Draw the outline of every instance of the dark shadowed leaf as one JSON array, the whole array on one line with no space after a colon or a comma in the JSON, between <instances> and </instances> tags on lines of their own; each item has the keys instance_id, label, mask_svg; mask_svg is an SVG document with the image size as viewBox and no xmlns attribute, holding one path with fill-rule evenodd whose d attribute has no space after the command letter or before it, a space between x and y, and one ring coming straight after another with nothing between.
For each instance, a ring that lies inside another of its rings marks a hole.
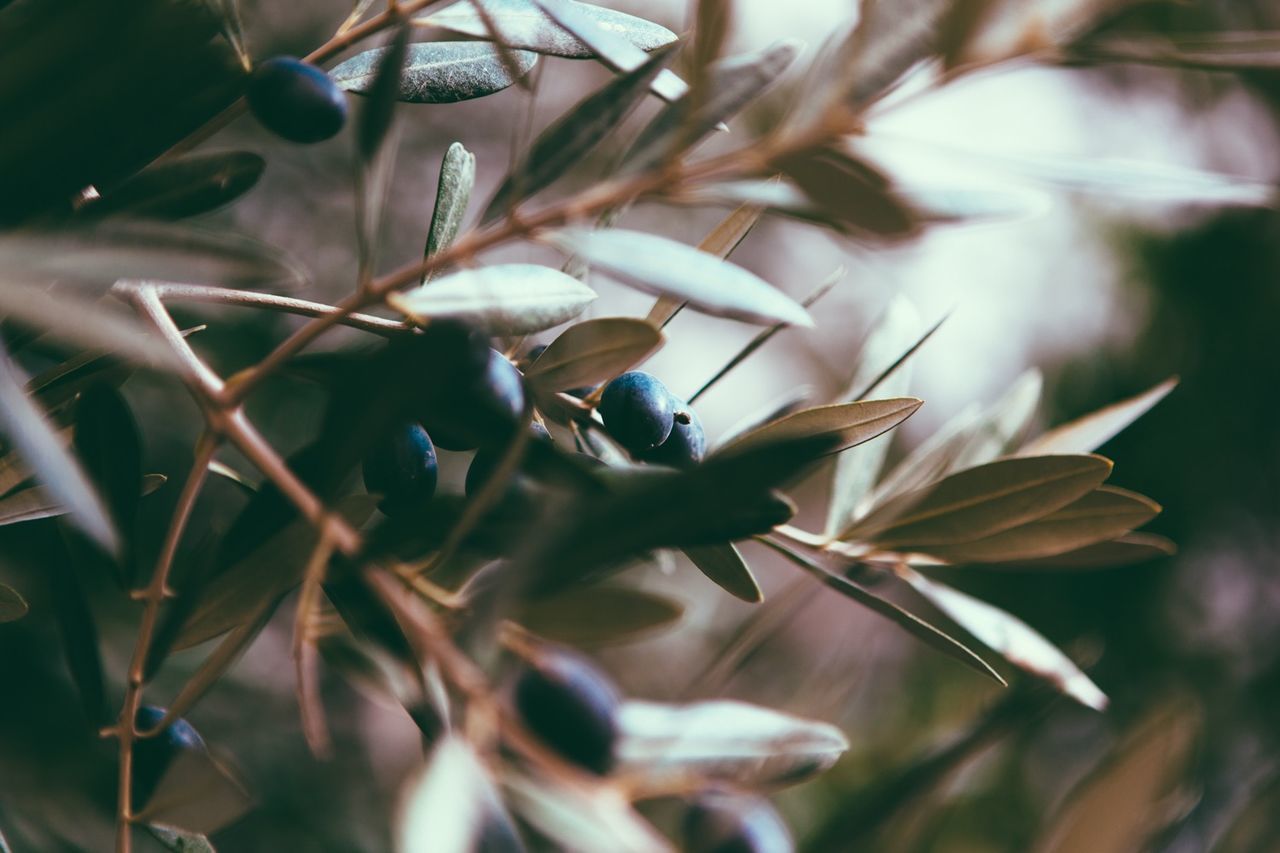
<instances>
[{"instance_id":1,"label":"dark shadowed leaf","mask_svg":"<svg viewBox=\"0 0 1280 853\"><path fill-rule=\"evenodd\" d=\"M800 386L788 390L777 398L745 416L737 423L730 427L716 443L717 448L733 442L739 437L804 408L814 398L815 390L812 386Z\"/></svg>"},{"instance_id":2,"label":"dark shadowed leaf","mask_svg":"<svg viewBox=\"0 0 1280 853\"><path fill-rule=\"evenodd\" d=\"M144 475L142 479L140 493L142 497L147 497L159 490L166 483L168 479L167 475L156 473L150 473Z\"/></svg>"},{"instance_id":3,"label":"dark shadowed leaf","mask_svg":"<svg viewBox=\"0 0 1280 853\"><path fill-rule=\"evenodd\" d=\"M758 603L764 600L762 591L736 546L727 543L719 545L711 545L685 548L684 552L690 560L706 577L738 599L751 603Z\"/></svg>"},{"instance_id":4,"label":"dark shadowed leaf","mask_svg":"<svg viewBox=\"0 0 1280 853\"><path fill-rule=\"evenodd\" d=\"M411 103L451 103L483 97L503 90L515 83L495 46L481 42L434 42L409 45L398 94L399 100ZM331 76L337 84L346 90L359 94L367 94L371 91L378 64L387 48L379 48L357 55L332 69ZM537 54L526 51L509 51L526 74L537 61Z\"/></svg>"},{"instance_id":5,"label":"dark shadowed leaf","mask_svg":"<svg viewBox=\"0 0 1280 853\"><path fill-rule=\"evenodd\" d=\"M952 588L930 580L904 566L898 569L899 575L926 599L985 645L1001 655L1013 665L1045 679L1066 695L1095 710L1102 711L1108 706L1108 698L1068 657L1036 631L1009 613Z\"/></svg>"},{"instance_id":6,"label":"dark shadowed leaf","mask_svg":"<svg viewBox=\"0 0 1280 853\"><path fill-rule=\"evenodd\" d=\"M912 236L917 230L917 218L884 175L871 165L848 152L829 148L800 152L783 158L775 164L822 210L831 218L840 230L855 234L896 239Z\"/></svg>"},{"instance_id":7,"label":"dark shadowed leaf","mask_svg":"<svg viewBox=\"0 0 1280 853\"><path fill-rule=\"evenodd\" d=\"M14 621L23 617L29 610L28 604L17 591L5 584L0 584L0 623Z\"/></svg>"},{"instance_id":8,"label":"dark shadowed leaf","mask_svg":"<svg viewBox=\"0 0 1280 853\"><path fill-rule=\"evenodd\" d=\"M215 459L209 462L208 469L210 473L227 479L242 489L246 494L251 496L258 492L258 488L241 473L229 465Z\"/></svg>"},{"instance_id":9,"label":"dark shadowed leaf","mask_svg":"<svg viewBox=\"0 0 1280 853\"><path fill-rule=\"evenodd\" d=\"M831 436L836 439L833 452L839 452L869 440L898 425L912 415L924 402L916 398L905 397L882 400L870 400L816 407L793 413L738 438L725 449L750 446L760 442L808 436Z\"/></svg>"},{"instance_id":10,"label":"dark shadowed leaf","mask_svg":"<svg viewBox=\"0 0 1280 853\"><path fill-rule=\"evenodd\" d=\"M300 286L308 278L296 261L276 249L246 237L226 232L207 232L184 225L124 220L105 222L86 227L51 230L11 231L0 236L0 268L17 279L41 281L59 279L102 285L120 279L259 288Z\"/></svg>"},{"instance_id":11,"label":"dark shadowed leaf","mask_svg":"<svg viewBox=\"0 0 1280 853\"><path fill-rule=\"evenodd\" d=\"M971 541L1038 519L1075 501L1102 484L1112 469L1111 461L1090 454L1005 459L957 473L931 485L886 501L857 522L843 538L871 542L886 548L909 548Z\"/></svg>"},{"instance_id":12,"label":"dark shadowed leaf","mask_svg":"<svg viewBox=\"0 0 1280 853\"><path fill-rule=\"evenodd\" d=\"M366 162L372 161L386 138L394 117L394 111L405 85L406 63L408 58L410 27L402 24L396 31L387 47L382 48L372 69L372 73L366 89L356 91L366 96L356 129L358 151Z\"/></svg>"},{"instance_id":13,"label":"dark shadowed leaf","mask_svg":"<svg viewBox=\"0 0 1280 853\"><path fill-rule=\"evenodd\" d=\"M621 317L591 319L574 325L560 334L524 372L530 383L541 389L555 391L595 385L609 380L645 360L663 344L664 336L657 328L643 320Z\"/></svg>"},{"instance_id":14,"label":"dark shadowed leaf","mask_svg":"<svg viewBox=\"0 0 1280 853\"><path fill-rule=\"evenodd\" d=\"M1111 405L1085 416L1054 428L1038 437L1027 442L1017 453L1021 456L1061 453L1083 453L1095 450L1149 410L1175 388L1178 381L1176 377L1167 380L1139 395Z\"/></svg>"},{"instance_id":15,"label":"dark shadowed leaf","mask_svg":"<svg viewBox=\"0 0 1280 853\"><path fill-rule=\"evenodd\" d=\"M565 229L549 237L565 251L575 253L612 278L644 292L683 299L691 307L704 313L760 324L786 323L808 327L814 322L800 305L752 273L704 251L655 235L619 229L596 231Z\"/></svg>"},{"instance_id":16,"label":"dark shadowed leaf","mask_svg":"<svg viewBox=\"0 0 1280 853\"><path fill-rule=\"evenodd\" d=\"M672 49L661 49L632 71L615 77L601 88L579 102L540 134L530 147L527 153L500 185L482 215L482 222L490 222L503 215L521 201L549 185L575 165L627 116L644 97L651 82L671 58Z\"/></svg>"},{"instance_id":17,"label":"dark shadowed leaf","mask_svg":"<svg viewBox=\"0 0 1280 853\"><path fill-rule=\"evenodd\" d=\"M1128 565L1173 555L1177 549L1172 541L1160 535L1134 532L1117 538L1111 541L1099 543L1050 557L1018 562L1012 568L1083 570Z\"/></svg>"},{"instance_id":18,"label":"dark shadowed leaf","mask_svg":"<svg viewBox=\"0 0 1280 853\"><path fill-rule=\"evenodd\" d=\"M85 472L106 504L118 531L127 539L132 536L142 491L142 442L137 423L126 400L114 387L103 384L93 384L82 393L76 405L76 420L73 444Z\"/></svg>"},{"instance_id":19,"label":"dark shadowed leaf","mask_svg":"<svg viewBox=\"0 0 1280 853\"><path fill-rule=\"evenodd\" d=\"M1236 31L1171 37L1134 35L1109 37L1075 44L1068 51L1069 58L1093 62L1130 62L1172 67L1219 71L1280 70L1280 32L1240 32Z\"/></svg>"},{"instance_id":20,"label":"dark shadowed leaf","mask_svg":"<svg viewBox=\"0 0 1280 853\"><path fill-rule=\"evenodd\" d=\"M119 555L120 542L103 503L79 465L67 450L54 427L25 393L26 378L7 353L0 349L0 423L6 436L52 498L62 504L71 514L71 521L102 549L114 555Z\"/></svg>"},{"instance_id":21,"label":"dark shadowed leaf","mask_svg":"<svg viewBox=\"0 0 1280 853\"><path fill-rule=\"evenodd\" d=\"M195 155L157 164L146 169L118 187L106 191L102 198L85 208L84 215L95 217L117 214L146 218L177 219L210 211L229 203L247 192L257 183L265 167L265 161L259 155L246 151L231 151Z\"/></svg>"},{"instance_id":22,"label":"dark shadowed leaf","mask_svg":"<svg viewBox=\"0 0 1280 853\"><path fill-rule=\"evenodd\" d=\"M205 835L210 834L238 819L251 807L251 801L241 782L205 749L181 749L174 757L156 785L155 791L137 818L139 822L176 828L192 834Z\"/></svg>"},{"instance_id":23,"label":"dark shadowed leaf","mask_svg":"<svg viewBox=\"0 0 1280 853\"><path fill-rule=\"evenodd\" d=\"M427 319L449 318L460 319L482 328L493 335L519 335L539 332L561 324L581 314L598 296L593 290L573 277L552 268L531 264L504 264L458 271L400 295L394 305L417 317Z\"/></svg>"},{"instance_id":24,"label":"dark shadowed leaf","mask_svg":"<svg viewBox=\"0 0 1280 853\"><path fill-rule=\"evenodd\" d=\"M53 522L41 526L47 533L46 570L56 619L66 661L87 719L94 728L107 725L112 713L108 707L99 636L95 618L77 570L74 545Z\"/></svg>"},{"instance_id":25,"label":"dark shadowed leaf","mask_svg":"<svg viewBox=\"0 0 1280 853\"><path fill-rule=\"evenodd\" d=\"M849 747L848 740L836 726L741 702L724 700L675 705L633 700L623 703L618 718L621 735L617 749L622 771L637 774L649 781L674 780L691 776L749 787L798 783L831 767Z\"/></svg>"},{"instance_id":26,"label":"dark shadowed leaf","mask_svg":"<svg viewBox=\"0 0 1280 853\"><path fill-rule=\"evenodd\" d=\"M216 853L215 849L205 835L186 832L169 827L148 825L147 830L164 848L172 853Z\"/></svg>"},{"instance_id":27,"label":"dark shadowed leaf","mask_svg":"<svg viewBox=\"0 0 1280 853\"><path fill-rule=\"evenodd\" d=\"M468 743L460 737L448 736L440 741L432 751L423 770L408 781L395 831L396 849L405 853L466 853L483 848L480 841L486 823L502 813L502 806L489 772Z\"/></svg>"},{"instance_id":28,"label":"dark shadowed leaf","mask_svg":"<svg viewBox=\"0 0 1280 853\"><path fill-rule=\"evenodd\" d=\"M549 776L534 778L511 768L501 779L504 797L515 813L552 843L554 850L609 851L613 853L670 853L672 846L636 812L616 788L604 785L580 785L566 779Z\"/></svg>"},{"instance_id":29,"label":"dark shadowed leaf","mask_svg":"<svg viewBox=\"0 0 1280 853\"><path fill-rule=\"evenodd\" d=\"M952 563L1005 562L1055 556L1117 538L1152 519L1160 512L1160 507L1144 496L1111 486L1103 486L1070 504L1035 521L1006 530L989 537L954 545L931 546L924 549L929 554Z\"/></svg>"},{"instance_id":30,"label":"dark shadowed leaf","mask_svg":"<svg viewBox=\"0 0 1280 853\"><path fill-rule=\"evenodd\" d=\"M484 0L484 5L495 23L502 40L510 47L572 59L587 59L594 56L593 49L557 24L531 0ZM641 50L651 51L675 42L678 38L671 31L655 23L611 9L570 0L572 7L580 12L582 18L594 21L599 29L622 38ZM414 22L437 27L474 38L487 39L491 37L483 20L470 2L459 2Z\"/></svg>"},{"instance_id":31,"label":"dark shadowed leaf","mask_svg":"<svg viewBox=\"0 0 1280 853\"><path fill-rule=\"evenodd\" d=\"M568 588L553 596L525 602L515 608L511 617L530 631L548 640L581 646L593 646L634 641L651 636L678 623L684 611L683 605L666 597L642 590L614 585Z\"/></svg>"},{"instance_id":32,"label":"dark shadowed leaf","mask_svg":"<svg viewBox=\"0 0 1280 853\"><path fill-rule=\"evenodd\" d=\"M466 214L476 176L476 162L475 155L457 142L453 142L447 150L442 161L432 217L424 251L424 258L429 258L450 246L456 237ZM435 274L434 270L424 274L420 282L425 285Z\"/></svg>"}]
</instances>

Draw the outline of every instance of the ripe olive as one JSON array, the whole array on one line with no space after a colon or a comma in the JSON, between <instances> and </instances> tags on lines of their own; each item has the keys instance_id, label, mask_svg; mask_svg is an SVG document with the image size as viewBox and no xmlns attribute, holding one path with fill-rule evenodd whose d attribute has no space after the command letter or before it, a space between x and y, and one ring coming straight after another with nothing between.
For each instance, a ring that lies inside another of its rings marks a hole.
<instances>
[{"instance_id":1,"label":"ripe olive","mask_svg":"<svg viewBox=\"0 0 1280 853\"><path fill-rule=\"evenodd\" d=\"M399 426L370 449L363 460L363 478L367 491L385 496L381 506L384 513L391 515L410 507L422 504L434 495L438 478L438 460L434 446L426 430L418 423L407 423Z\"/></svg>"},{"instance_id":2,"label":"ripe olive","mask_svg":"<svg viewBox=\"0 0 1280 853\"><path fill-rule=\"evenodd\" d=\"M615 746L618 735L617 714L621 698L609 677L584 656L563 650L540 653L538 660L524 669L517 679L514 691L515 707L527 728L564 759L602 776L611 770L615 761Z\"/></svg>"},{"instance_id":3,"label":"ripe olive","mask_svg":"<svg viewBox=\"0 0 1280 853\"><path fill-rule=\"evenodd\" d=\"M294 57L280 56L262 62L254 68L248 85L247 98L250 110L265 127L287 140L300 143L313 143L329 139L338 133L345 124L348 108L345 94L324 70Z\"/></svg>"},{"instance_id":4,"label":"ripe olive","mask_svg":"<svg viewBox=\"0 0 1280 853\"><path fill-rule=\"evenodd\" d=\"M673 428L666 441L657 447L637 454L637 458L643 461L681 469L692 467L700 463L705 456L706 448L706 436L700 419L694 410L682 401L674 400L676 412L673 421Z\"/></svg>"},{"instance_id":5,"label":"ripe olive","mask_svg":"<svg viewBox=\"0 0 1280 853\"><path fill-rule=\"evenodd\" d=\"M640 371L631 371L618 376L607 385L602 395L598 410L609 434L631 453L641 453L661 445L673 431L675 400L662 382L650 374Z\"/></svg>"}]
</instances>

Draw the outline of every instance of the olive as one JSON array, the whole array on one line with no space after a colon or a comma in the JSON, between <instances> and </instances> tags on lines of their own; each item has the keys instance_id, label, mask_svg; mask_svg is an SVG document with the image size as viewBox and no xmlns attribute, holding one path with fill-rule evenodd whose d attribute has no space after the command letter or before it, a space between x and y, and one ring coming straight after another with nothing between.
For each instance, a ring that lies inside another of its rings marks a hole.
<instances>
[{"instance_id":1,"label":"olive","mask_svg":"<svg viewBox=\"0 0 1280 853\"><path fill-rule=\"evenodd\" d=\"M345 94L324 70L294 57L281 56L266 60L255 67L249 80L247 98L250 110L265 127L285 139L300 143L315 143L334 137L345 125L348 109Z\"/></svg>"}]
</instances>

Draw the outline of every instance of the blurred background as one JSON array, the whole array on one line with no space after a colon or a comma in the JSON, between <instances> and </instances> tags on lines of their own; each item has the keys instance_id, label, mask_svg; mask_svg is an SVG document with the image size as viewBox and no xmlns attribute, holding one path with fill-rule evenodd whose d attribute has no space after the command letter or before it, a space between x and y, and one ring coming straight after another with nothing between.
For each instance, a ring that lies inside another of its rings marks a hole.
<instances>
[{"instance_id":1,"label":"blurred background","mask_svg":"<svg viewBox=\"0 0 1280 853\"><path fill-rule=\"evenodd\" d=\"M872 112L868 151L901 180L1007 187L1034 194L1036 212L1009 222L937 227L905 247L863 247L796 223L765 219L733 257L799 299L839 268L842 280L815 310L817 329L785 331L698 403L711 437L798 385L812 385L816 399L839 393L868 331L894 296L908 296L926 323L948 318L915 358L912 392L927 402L895 436L891 462L970 404L992 402L1030 367L1045 375L1039 427L1059 423L1179 375L1177 391L1100 451L1117 462L1112 482L1154 497L1166 510L1147 528L1175 539L1180 552L1170 559L1098 572L951 570L945 579L1020 616L1079 660L1114 703L1104 715L1045 697L1026 683L1002 692L841 597L822 591L783 592L803 579L757 546L743 547L777 614L768 641L730 673L704 674L752 607L729 599L682 561L636 568L638 580L684 601L688 617L672 633L598 653L631 696L666 700L722 694L838 722L853 746L835 770L778 798L802 845L813 850L993 851L1142 849L1189 851L1280 849L1280 523L1280 410L1271 397L1280 386L1280 219L1275 212L1130 192L1122 169L1106 191L1072 191L1037 180L1027 158L1194 167L1263 182L1280 182L1280 71L1235 75L1143 66L1061 67L1009 64L931 91L927 69ZM387 850L398 784L417 761L417 732L402 712L369 702L335 676L323 680L338 750L329 763L310 756L297 724L287 608L190 720L241 769L258 807L213 839L222 850ZM31 600L32 616L0 628L0 823L17 850L105 850L114 781L113 747L85 726L50 620L42 615L42 567L12 558L39 529L0 530L0 575ZM399 158L381 256L387 270L421 255L443 150L458 140L478 155L477 201L489 197L518 145L609 76L595 64L543 58L534 72L536 97L515 89L470 103L402 108ZM313 299L338 300L356 280L351 134L314 147L288 146L244 117L205 144L208 149L248 148L267 157L267 172L251 195L202 222L256 236L294 253L315 275ZM809 44L794 74L706 149L736 146L780 120L821 42L858 12L852 0L804 0L783 4L738 0L730 54L796 36ZM684 311L668 329L669 344L647 365L679 395L691 394L757 330ZM194 405L167 381L141 374L124 387L145 431L148 469L181 478L200 419ZM303 54L326 39L349 10L342 1L247 0L241 5L252 55ZM1280 11L1271 0L1194 0L1131 7L1111 27L1167 33L1280 29ZM224 374L263 356L297 321L265 313L204 308L178 312L181 324L209 323L196 348ZM286 452L303 445L322 400L311 385L281 378L254 399L249 413ZM104 578L89 578L115 684L125 669L137 610ZM723 210L638 206L623 222L695 244L723 215ZM233 485L214 479L181 556L192 561L204 535L225 527L243 502ZM595 276L595 315L644 314L651 300ZM684 2L604 3L685 32L690 18ZM829 477L814 477L797 490L801 528L821 529ZM561 193L606 174L626 133L579 167ZM170 697L199 658L186 656L166 670L149 697ZM1080 814L1104 835L1047 841ZM539 249L516 245L488 257L559 262ZM445 483L460 483L467 458L442 452ZM175 488L144 505L153 523L166 517Z\"/></svg>"}]
</instances>

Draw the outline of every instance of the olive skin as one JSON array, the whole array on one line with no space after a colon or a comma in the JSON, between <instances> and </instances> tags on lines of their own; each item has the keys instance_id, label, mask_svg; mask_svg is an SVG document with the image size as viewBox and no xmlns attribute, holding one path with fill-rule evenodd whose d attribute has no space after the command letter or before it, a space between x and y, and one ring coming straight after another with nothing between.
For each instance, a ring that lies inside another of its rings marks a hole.
<instances>
[{"instance_id":1,"label":"olive skin","mask_svg":"<svg viewBox=\"0 0 1280 853\"><path fill-rule=\"evenodd\" d=\"M347 119L348 107L345 94L324 70L294 57L281 56L266 60L255 67L250 77L247 94L250 109L260 123L279 136L292 142L308 144L326 140L336 135L343 127Z\"/></svg>"},{"instance_id":2,"label":"olive skin","mask_svg":"<svg viewBox=\"0 0 1280 853\"><path fill-rule=\"evenodd\" d=\"M134 740L131 798L132 809L136 812L140 810L151 796L174 758L184 750L206 750L205 743L198 733L186 720L179 718L154 737ZM165 710L154 706L140 706L135 716L135 725L141 731L148 731L160 723L165 714Z\"/></svg>"},{"instance_id":3,"label":"olive skin","mask_svg":"<svg viewBox=\"0 0 1280 853\"><path fill-rule=\"evenodd\" d=\"M513 364L497 351L490 350L483 372L469 378L465 375L445 376L431 382L422 406L421 421L441 449L460 451L503 443L510 438L522 417L525 400L523 377Z\"/></svg>"},{"instance_id":4,"label":"olive skin","mask_svg":"<svg viewBox=\"0 0 1280 853\"><path fill-rule=\"evenodd\" d=\"M596 774L605 775L614 767L616 742L618 738L617 714L621 699L610 679L587 658L563 649L540 654L539 659L520 673L514 687L514 704L525 726L549 747L566 760Z\"/></svg>"},{"instance_id":5,"label":"olive skin","mask_svg":"<svg viewBox=\"0 0 1280 853\"><path fill-rule=\"evenodd\" d=\"M439 471L437 453L429 435L423 427L415 422L400 426L370 449L363 461L362 473L366 489L371 493L383 495L384 499L380 505L383 512L389 516L424 503L435 495Z\"/></svg>"},{"instance_id":6,"label":"olive skin","mask_svg":"<svg viewBox=\"0 0 1280 853\"><path fill-rule=\"evenodd\" d=\"M632 453L641 453L659 446L665 442L673 430L676 400L659 379L642 371L631 371L617 377L608 383L602 395L598 409L607 431L619 444Z\"/></svg>"},{"instance_id":7,"label":"olive skin","mask_svg":"<svg viewBox=\"0 0 1280 853\"><path fill-rule=\"evenodd\" d=\"M767 800L759 796L712 791L701 794L691 805L683 821L684 849L690 853L792 853L796 847L784 822Z\"/></svg>"},{"instance_id":8,"label":"olive skin","mask_svg":"<svg viewBox=\"0 0 1280 853\"><path fill-rule=\"evenodd\" d=\"M706 436L700 419L694 410L678 398L675 402L676 411L673 428L666 441L654 449L637 454L637 458L643 461L681 469L692 468L702 461L706 452Z\"/></svg>"},{"instance_id":9,"label":"olive skin","mask_svg":"<svg viewBox=\"0 0 1280 853\"><path fill-rule=\"evenodd\" d=\"M482 487L497 466L506 447L486 447L477 451L467 472L464 483L465 494L472 498ZM535 421L530 424L531 441L551 441L551 436L543 425ZM517 488L517 481L522 477L518 470L512 478L512 490Z\"/></svg>"}]
</instances>

